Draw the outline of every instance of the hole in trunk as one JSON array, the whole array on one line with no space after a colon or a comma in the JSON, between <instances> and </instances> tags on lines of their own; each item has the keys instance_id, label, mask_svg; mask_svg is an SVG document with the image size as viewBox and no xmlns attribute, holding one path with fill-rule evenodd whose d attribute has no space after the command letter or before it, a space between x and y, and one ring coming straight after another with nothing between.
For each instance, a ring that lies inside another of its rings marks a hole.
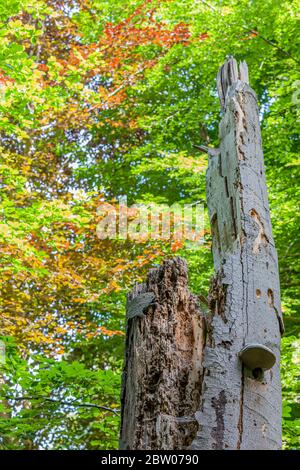
<instances>
[{"instance_id":1,"label":"hole in trunk","mask_svg":"<svg viewBox=\"0 0 300 470\"><path fill-rule=\"evenodd\" d=\"M260 368L255 368L257 369L253 369L252 372L253 378L256 380L262 380L263 378L263 374L264 376L263 370Z\"/></svg>"}]
</instances>

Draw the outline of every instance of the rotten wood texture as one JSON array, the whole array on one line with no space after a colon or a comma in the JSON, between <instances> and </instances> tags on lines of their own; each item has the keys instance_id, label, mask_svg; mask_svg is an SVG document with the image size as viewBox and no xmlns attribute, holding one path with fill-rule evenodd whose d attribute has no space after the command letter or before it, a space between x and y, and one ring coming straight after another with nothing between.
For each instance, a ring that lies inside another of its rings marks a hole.
<instances>
[{"instance_id":1,"label":"rotten wood texture","mask_svg":"<svg viewBox=\"0 0 300 470\"><path fill-rule=\"evenodd\" d=\"M247 66L244 62L239 65L231 56L220 69L217 82L221 105L224 112L220 125L220 150L214 155L210 154L207 176L207 198L213 238L213 255L216 274L209 295L211 313L204 355L201 405L196 413L199 429L191 445L191 449L279 449L281 444L280 338L283 331L277 259L272 232L265 176L259 118L256 95L249 85ZM261 345L264 352L268 348L276 357L276 363L270 370L248 369L241 361L240 352L246 345Z\"/></svg>"},{"instance_id":2,"label":"rotten wood texture","mask_svg":"<svg viewBox=\"0 0 300 470\"><path fill-rule=\"evenodd\" d=\"M122 384L120 449L187 449L195 437L198 429L198 424L194 413L199 409L202 377L202 360L205 332L205 324L198 305L197 297L191 294L188 289L187 267L185 261L179 258L164 261L164 265L149 272L146 284L136 286L132 293L128 296L127 309L126 353Z\"/></svg>"}]
</instances>

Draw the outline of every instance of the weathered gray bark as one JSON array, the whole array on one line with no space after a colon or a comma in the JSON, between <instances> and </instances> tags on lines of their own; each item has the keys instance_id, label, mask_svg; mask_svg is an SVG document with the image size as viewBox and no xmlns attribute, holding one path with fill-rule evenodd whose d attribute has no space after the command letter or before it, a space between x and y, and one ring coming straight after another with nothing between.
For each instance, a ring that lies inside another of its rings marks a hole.
<instances>
[{"instance_id":1,"label":"weathered gray bark","mask_svg":"<svg viewBox=\"0 0 300 470\"><path fill-rule=\"evenodd\" d=\"M126 353L122 392L122 417L120 439L120 449L183 449L189 446L196 434L198 427L194 412L199 408L202 376L202 356L205 332L204 321L199 309L197 298L188 291L187 266L183 259L176 258L165 262L162 267L150 271L145 285L138 285L128 298L127 311L128 318L126 340Z\"/></svg>"},{"instance_id":2,"label":"weathered gray bark","mask_svg":"<svg viewBox=\"0 0 300 470\"><path fill-rule=\"evenodd\" d=\"M272 233L265 177L258 109L255 93L248 84L247 65L242 63L239 69L235 60L230 58L219 71L218 88L224 114L220 124L220 153L210 156L207 174L207 197L213 237L213 255L216 274L209 296L212 313L203 363L204 371L201 406L196 415L199 425L199 431L191 446L192 449L280 449L281 443L280 338L283 328L280 306L280 296L277 259ZM253 344L259 345L258 353L263 354L266 345L276 357L276 364L269 370L261 372L259 362L254 371L247 368L242 362L239 354L243 347Z\"/></svg>"},{"instance_id":3,"label":"weathered gray bark","mask_svg":"<svg viewBox=\"0 0 300 470\"><path fill-rule=\"evenodd\" d=\"M280 449L281 442L280 337L283 331L281 311L277 259L272 233L266 186L257 102L255 94L248 84L247 66L244 62L239 66L231 57L221 68L218 77L218 89L224 114L220 124L220 150L204 148L210 154L207 175L207 199L212 229L215 272L209 295L210 316L204 320L199 311L196 300L187 290L187 272L185 263L179 259L165 262L164 266L149 273L146 285L137 287L130 298L127 307L128 319L125 370L123 378L121 448L140 449Z\"/></svg>"}]
</instances>

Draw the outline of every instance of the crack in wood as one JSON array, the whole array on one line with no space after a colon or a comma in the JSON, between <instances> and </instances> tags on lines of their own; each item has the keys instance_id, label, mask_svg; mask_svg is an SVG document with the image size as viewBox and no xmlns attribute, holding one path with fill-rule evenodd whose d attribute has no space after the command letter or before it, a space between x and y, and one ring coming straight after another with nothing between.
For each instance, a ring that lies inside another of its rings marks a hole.
<instances>
[{"instance_id":1,"label":"crack in wood","mask_svg":"<svg viewBox=\"0 0 300 470\"><path fill-rule=\"evenodd\" d=\"M244 424L243 420L244 406L244 390L245 386L244 369L244 365L242 365L241 376L242 377L241 384L240 406L239 410L238 431L238 439L236 448L240 451L241 447L243 436Z\"/></svg>"}]
</instances>

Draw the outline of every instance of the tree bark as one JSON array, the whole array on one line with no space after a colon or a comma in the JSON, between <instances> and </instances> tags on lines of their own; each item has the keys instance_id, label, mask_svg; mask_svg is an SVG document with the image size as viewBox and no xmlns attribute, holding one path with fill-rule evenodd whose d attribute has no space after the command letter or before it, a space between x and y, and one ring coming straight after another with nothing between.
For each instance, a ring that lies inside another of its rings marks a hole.
<instances>
[{"instance_id":1,"label":"tree bark","mask_svg":"<svg viewBox=\"0 0 300 470\"><path fill-rule=\"evenodd\" d=\"M212 315L208 332L203 365L204 371L201 405L196 415L199 425L199 431L191 446L192 449L279 449L281 445L280 337L283 330L281 311L277 256L273 240L266 186L259 118L256 96L248 83L247 65L243 62L238 69L235 59L231 58L221 67L218 78L218 89L224 114L220 124L220 152L210 157L207 173L207 198L213 238L213 255L216 274L210 290L209 298ZM241 350L252 345L258 354L256 365L243 364ZM264 362L264 353L269 350L268 355L274 355L275 365L270 369Z\"/></svg>"},{"instance_id":2,"label":"tree bark","mask_svg":"<svg viewBox=\"0 0 300 470\"><path fill-rule=\"evenodd\" d=\"M179 258L164 262L160 268L150 271L145 285L138 285L128 297L127 310L126 356L123 376L121 429L120 438L120 449L182 449L189 447L199 427L194 413L199 408L202 377L202 359L205 331L204 319L199 309L197 297L191 294L188 289L187 267L185 261Z\"/></svg>"}]
</instances>

